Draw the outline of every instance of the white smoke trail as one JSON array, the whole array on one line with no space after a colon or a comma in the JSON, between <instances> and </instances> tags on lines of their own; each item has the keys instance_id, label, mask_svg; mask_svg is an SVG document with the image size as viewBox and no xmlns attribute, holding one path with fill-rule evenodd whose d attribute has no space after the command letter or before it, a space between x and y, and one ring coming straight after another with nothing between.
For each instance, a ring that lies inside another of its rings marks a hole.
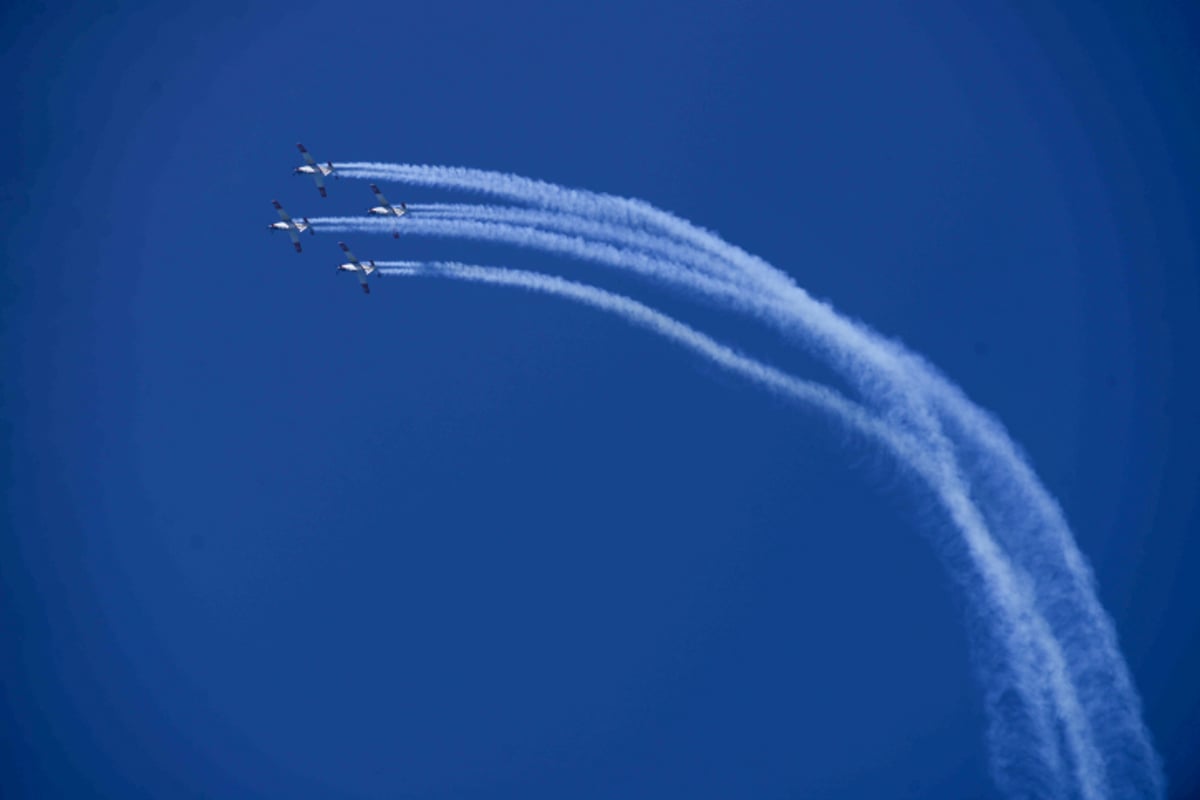
<instances>
[{"instance_id":1,"label":"white smoke trail","mask_svg":"<svg viewBox=\"0 0 1200 800\"><path fill-rule=\"evenodd\" d=\"M1077 780L1081 787L1093 787L1098 783L1096 776L1102 774L1102 765L1091 741L1088 718L1080 712L1073 685L1068 681L1052 682L1049 689L1039 688L1021 677L1013 659L1015 680L1028 713L1039 717L1028 723L1037 733L1042 749L1043 772L1052 773L1061 769L1056 740L1049 732L1053 728L1038 696L1041 691L1049 691L1063 723L1069 751L1076 766ZM1023 760L1021 755L1028 746L1017 723L1009 719L1007 724L994 723L991 738L996 763L1006 765L999 776L1002 782L1014 783L1015 764ZM440 229L488 238L491 232L506 227L475 224L466 221L457 221L450 226L442 225ZM934 450L949 455L951 449L942 439L936 420L923 420L922 431L931 438ZM631 263L626 259L618 264L633 266L655 276L680 281L680 275L662 275L672 272L672 265ZM534 246L541 237L537 233L507 231L503 240ZM576 248L575 255L602 260L613 255L612 249L580 251ZM1005 702L1003 694L998 692L989 699L994 720L1000 717L999 706ZM354 218L338 222L364 229L379 228L368 220ZM991 675L991 681L994 686L1004 685L1000 675ZM1100 796L1097 789L1093 788L1083 795L1090 798ZM702 291L709 289L691 280L690 287ZM1042 646L1044 650L1057 647L1057 643ZM869 383L860 376L860 383Z\"/></svg>"},{"instance_id":2,"label":"white smoke trail","mask_svg":"<svg viewBox=\"0 0 1200 800\"><path fill-rule=\"evenodd\" d=\"M1004 497L1002 502L989 503L994 530L1012 532L1004 537L1006 547L1024 563L1040 563L1045 574L1054 576L1042 581L1040 606L1056 631L1075 642L1075 678L1096 723L1093 735L1106 741L1108 771L1122 775L1114 782L1137 786L1137 796L1157 796L1163 791L1160 765L1141 719L1140 703L1119 650L1115 630L1099 603L1090 569L1078 549L1061 510L996 421L967 400L957 388L915 355L900 351L901 374L915 374L923 385L920 389L957 433L958 441L979 451L980 465L981 487ZM656 210L648 214L642 203L561 188L525 179L503 176L502 190L491 193L517 200L583 209L614 219L624 215L640 217L644 226L678 238L659 238L675 249L683 239L687 250L660 250L672 260L686 260L687 252L707 248L715 259L720 253L748 273L763 276L769 265L703 231L679 232L684 222ZM473 219L502 220L603 238L613 226L594 222L595 227L574 224L580 217L569 213L479 206L427 206L429 213ZM782 275L768 282L801 305L801 317L811 310L811 298ZM637 237L607 237L611 241L652 250L645 240L656 238L645 230L629 230ZM468 185L456 187L489 191L488 173L467 170ZM737 281L747 290L751 281ZM1017 515L1017 509L1032 509Z\"/></svg>"},{"instance_id":3,"label":"white smoke trail","mask_svg":"<svg viewBox=\"0 0 1200 800\"><path fill-rule=\"evenodd\" d=\"M892 414L915 416L915 422L936 437L939 427L915 398L916 391L907 376L906 351L863 326L852 322L798 288L791 279L763 261L688 222L643 201L563 187L525 177L468 168L352 162L334 165L348 177L390 180L445 189L473 191L547 209L612 222L635 229L658 232L676 240L713 253L742 277L725 279L737 286L749 279L775 300L791 305L791 316L776 316L775 323L799 333L858 384L892 408ZM754 302L743 299L734 301L743 312L754 307ZM706 290L692 283L687 287L705 295ZM893 397L897 392L908 397Z\"/></svg>"},{"instance_id":4,"label":"white smoke trail","mask_svg":"<svg viewBox=\"0 0 1200 800\"><path fill-rule=\"evenodd\" d=\"M634 250L576 236L522 226L468 219L438 218L428 219L414 215L399 222L366 217L321 217L309 218L316 231L377 233L396 230L400 224L408 235L475 239L549 251L591 262L625 269L671 286L677 286L718 304L721 308L732 308L807 341L889 411L894 423L922 431L933 440L941 440L939 424L915 398L892 395L915 393L915 389L897 379L890 382L879 377L881 369L886 376L901 371L900 356L886 343L837 315L829 306L811 300L802 317L773 293L748 291L720 276ZM943 441L933 441L932 446L947 447Z\"/></svg>"},{"instance_id":5,"label":"white smoke trail","mask_svg":"<svg viewBox=\"0 0 1200 800\"><path fill-rule=\"evenodd\" d=\"M1056 621L1057 630L1082 627L1087 630L1071 634L1080 649L1091 655L1079 659L1079 680L1094 697L1087 704L1097 709L1120 701L1124 707L1118 715L1106 714L1097 734L1112 742L1104 749L1121 757L1110 759L1110 769L1152 778L1140 787L1139 795L1163 793L1160 767L1141 719L1140 704L1117 644L1116 633L1097 598L1092 573L1076 544L1061 510L1000 426L925 362L908 353L899 354L905 372L915 372L924 378L923 391L962 436L975 444L981 452L1001 462L991 479L999 492L1017 495L1001 506L1009 511L1032 506L1025 519L1014 519L1010 512L1001 528L1021 531L1007 538L1006 546L1022 553L1022 559L1057 566L1058 580L1045 582L1043 606ZM723 256L755 275L776 272L768 282L795 295L800 306L808 306L811 298L766 263L698 228L640 202L558 187L543 182L473 170L405 167L400 180L412 180L417 173L442 182L450 175L455 188L485 192L528 203L586 211L606 218L632 217L643 225ZM1029 535L1042 527L1044 536ZM1066 582L1068 590L1054 591ZM1132 763L1122 767L1121 759Z\"/></svg>"},{"instance_id":6,"label":"white smoke trail","mask_svg":"<svg viewBox=\"0 0 1200 800\"><path fill-rule=\"evenodd\" d=\"M457 219L490 222L529 227L633 249L685 266L702 266L705 273L716 276L748 289L753 287L752 282L735 273L731 273L726 263L702 249L654 234L606 222L598 221L576 214L532 208L488 205L444 204L415 204L409 207L415 218ZM396 228L403 233L403 221Z\"/></svg>"},{"instance_id":7,"label":"white smoke trail","mask_svg":"<svg viewBox=\"0 0 1200 800\"><path fill-rule=\"evenodd\" d=\"M714 252L732 263L729 254L750 255L682 219L640 200L569 188L546 182L514 175L470 168L366 162L347 162L334 165L343 175L354 178L372 178L445 189L470 191L599 220L606 220L627 228L659 231L680 241ZM765 287L781 286L781 275L766 263L760 261L749 273ZM782 286L793 286L792 282L784 276Z\"/></svg>"},{"instance_id":8,"label":"white smoke trail","mask_svg":"<svg viewBox=\"0 0 1200 800\"><path fill-rule=\"evenodd\" d=\"M1139 702L1116 644L1115 631L1096 598L1091 574L1058 508L998 423L965 399L960 391L917 357L859 327L874 347L864 351L836 322L855 328L764 262L679 219L639 201L572 190L514 176L455 168L349 164L341 166L345 173L448 188L469 189L561 211L572 211L633 226L647 234L656 230L676 242L704 249L733 265L756 284L792 306L791 315L807 327L807 334L846 355L839 366L854 365L849 373L876 403L887 409L901 400L906 415L919 421L921 429L938 435L941 426L933 426L913 401L930 402L956 435L959 446L975 453L976 489L992 495L983 505L1011 555L1036 578L1038 604L1059 639L1069 644L1071 684L1081 686L1087 719L1099 739L1110 782L1121 795L1160 796L1163 790L1162 772L1141 719ZM1103 775L1104 766L1075 747L1075 771ZM836 318L832 326L822 310Z\"/></svg>"},{"instance_id":9,"label":"white smoke trail","mask_svg":"<svg viewBox=\"0 0 1200 800\"><path fill-rule=\"evenodd\" d=\"M447 262L376 261L377 275L434 277L519 288L560 297L620 316L630 323L649 330L692 350L716 364L777 393L813 406L836 418L854 431L874 439L886 439L889 446L907 461L918 463L927 471L932 470L925 452L913 437L889 427L861 406L826 386L794 377L780 370L743 355L686 325L633 299L592 286L541 273Z\"/></svg>"},{"instance_id":10,"label":"white smoke trail","mask_svg":"<svg viewBox=\"0 0 1200 800\"><path fill-rule=\"evenodd\" d=\"M1142 719L1140 702L1118 646L1115 629L1098 601L1091 571L1078 549L1061 510L997 421L967 400L961 391L916 355L890 344L899 363L898 371L886 362L875 362L888 378L917 384L919 393L957 434L961 445L977 451L979 483L994 495L990 505L1007 549L1040 578L1039 603L1060 639L1072 641L1074 682L1083 688L1084 703L1100 741L1112 782L1136 796L1160 797L1166 789L1160 763ZM814 301L785 275L765 262L672 215L640 201L571 189L517 176L472 169L381 164L347 164L347 168L411 183L480 192L547 208L574 211L651 230L718 255L768 289L774 289L795 304L798 315L807 322L821 321L810 316ZM885 393L885 400L911 400L912 392ZM820 323L811 331L821 336Z\"/></svg>"},{"instance_id":11,"label":"white smoke trail","mask_svg":"<svg viewBox=\"0 0 1200 800\"><path fill-rule=\"evenodd\" d=\"M1086 786L1097 772L1098 759L1089 741L1086 720L1079 712L1070 682L1057 681L1048 689L1036 687L1036 679L1031 676L1038 668L1017 669L1017 659L1013 655L1014 677L1029 714L1039 717L1028 724L1038 732L1037 737L1043 751L1041 759L1045 766L1042 772L1053 773L1061 762L1047 713L1042 707L1039 693L1049 691L1065 724L1070 751L1083 776L1078 780ZM536 232L510 230L510 226L499 226L456 221L433 224L423 224L410 227L413 233L429 229L441 234L458 234L492 239L496 233L503 231L503 240L531 246L547 241L547 237ZM558 251L596 260L617 259L614 263L639 269L654 276L679 281L681 277L671 273L671 266L658 263L642 263L613 248L588 248L585 243L567 240L571 248L564 248L562 242L551 237ZM1024 752L1028 746L1014 723L1007 728L995 725L992 734L993 747L998 759L1008 764L1019 763L1023 758L1014 751ZM378 221L349 218L340 220L319 220L316 224L332 225L338 224L362 230L380 230ZM949 449L944 443L936 442L934 450L948 454ZM693 280L689 282L693 289L713 291ZM1004 696L999 693L990 702L994 707L1002 702ZM1000 676L992 675L993 685L1001 685ZM1057 648L1056 642L1043 646L1043 650ZM1092 791L1084 796L1099 796Z\"/></svg>"},{"instance_id":12,"label":"white smoke trail","mask_svg":"<svg viewBox=\"0 0 1200 800\"><path fill-rule=\"evenodd\" d=\"M1020 690L1028 700L1032 726L1041 745L1042 773L1034 781L1049 796L1062 796L1061 783L1054 778L1062 768L1052 724L1048 720L1043 695L1053 697L1066 714L1081 715L1068 679L1064 656L1035 609L1024 577L1014 573L986 530L986 525L971 501L951 457L928 448L921 441L887 424L828 388L800 380L734 352L674 320L628 298L555 277L525 272L443 263L377 262L383 275L427 275L517 287L556 295L616 314L694 350L723 367L826 412L848 427L879 442L930 489L964 536L968 552L985 590L981 593L969 581L963 584L990 622ZM1081 795L1090 798L1102 796L1085 776Z\"/></svg>"},{"instance_id":13,"label":"white smoke trail","mask_svg":"<svg viewBox=\"0 0 1200 800\"><path fill-rule=\"evenodd\" d=\"M599 264L627 269L665 283L677 285L727 304L735 304L739 310L761 317L770 301L741 291L722 276L692 268L685 264L667 261L637 250L550 230L540 230L529 226L482 220L441 217L424 218L415 215L399 221L362 217L311 217L310 221L316 231L377 233L399 229L407 235L470 239L511 244L516 246L543 250Z\"/></svg>"}]
</instances>

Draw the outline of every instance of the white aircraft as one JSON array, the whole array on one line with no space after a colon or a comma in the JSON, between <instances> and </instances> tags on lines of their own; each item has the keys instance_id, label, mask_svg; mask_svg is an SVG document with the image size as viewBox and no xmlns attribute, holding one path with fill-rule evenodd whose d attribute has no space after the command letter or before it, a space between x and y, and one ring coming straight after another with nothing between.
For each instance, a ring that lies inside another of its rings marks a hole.
<instances>
[{"instance_id":1,"label":"white aircraft","mask_svg":"<svg viewBox=\"0 0 1200 800\"><path fill-rule=\"evenodd\" d=\"M331 161L323 165L318 165L306 149L303 144L297 142L297 146L307 164L294 168L294 174L311 174L322 197L327 197L326 189L322 178L325 176L334 175L334 169Z\"/></svg>"},{"instance_id":2,"label":"white aircraft","mask_svg":"<svg viewBox=\"0 0 1200 800\"><path fill-rule=\"evenodd\" d=\"M301 244L298 234L308 231L310 235L316 233L312 229L311 224L307 218L303 218L303 221L298 223L293 220L276 200L271 201L282 221L270 224L268 228L272 230L282 230L287 231L293 243L296 252L301 252Z\"/></svg>"},{"instance_id":3,"label":"white aircraft","mask_svg":"<svg viewBox=\"0 0 1200 800\"><path fill-rule=\"evenodd\" d=\"M405 203L401 202L399 209L391 205L386 199L376 185L372 183L370 187L380 205L368 209L368 214L383 216L401 217L407 213L407 208ZM399 239L399 231L393 231L393 238Z\"/></svg>"},{"instance_id":4,"label":"white aircraft","mask_svg":"<svg viewBox=\"0 0 1200 800\"><path fill-rule=\"evenodd\" d=\"M364 292L369 294L370 290L366 279L376 268L373 260L364 265L357 259L344 242L339 242L339 245L346 255L350 262L338 265L337 271L350 271L356 274Z\"/></svg>"}]
</instances>

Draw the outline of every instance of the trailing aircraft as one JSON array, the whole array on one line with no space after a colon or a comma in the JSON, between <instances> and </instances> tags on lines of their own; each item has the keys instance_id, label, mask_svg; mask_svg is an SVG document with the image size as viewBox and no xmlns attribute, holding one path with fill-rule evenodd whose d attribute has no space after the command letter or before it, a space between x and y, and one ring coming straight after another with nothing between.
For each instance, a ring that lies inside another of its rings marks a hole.
<instances>
[{"instance_id":1,"label":"trailing aircraft","mask_svg":"<svg viewBox=\"0 0 1200 800\"><path fill-rule=\"evenodd\" d=\"M272 230L282 230L287 231L293 243L296 252L301 252L301 244L298 234L308 231L310 235L315 234L309 221L306 217L300 222L296 222L290 217L277 200L271 201L282 221L269 224L268 228Z\"/></svg>"},{"instance_id":2,"label":"trailing aircraft","mask_svg":"<svg viewBox=\"0 0 1200 800\"><path fill-rule=\"evenodd\" d=\"M333 175L337 178L331 161L323 165L317 163L301 143L296 144L306 163L294 169L294 174L307 174L312 176L322 197L327 197L326 189L323 180L324 176Z\"/></svg>"},{"instance_id":3,"label":"trailing aircraft","mask_svg":"<svg viewBox=\"0 0 1200 800\"><path fill-rule=\"evenodd\" d=\"M349 271L355 273L365 293L369 294L370 290L366 279L376 268L373 260L364 265L357 259L344 242L339 242L339 245L349 260L348 263L338 264L337 271Z\"/></svg>"},{"instance_id":4,"label":"trailing aircraft","mask_svg":"<svg viewBox=\"0 0 1200 800\"><path fill-rule=\"evenodd\" d=\"M389 203L378 188L376 184L372 183L370 187L379 205L368 209L369 214L381 216L389 216L397 218L404 216L407 212L407 208L405 203L401 202L399 209ZM399 231L393 231L393 238L399 239Z\"/></svg>"}]
</instances>

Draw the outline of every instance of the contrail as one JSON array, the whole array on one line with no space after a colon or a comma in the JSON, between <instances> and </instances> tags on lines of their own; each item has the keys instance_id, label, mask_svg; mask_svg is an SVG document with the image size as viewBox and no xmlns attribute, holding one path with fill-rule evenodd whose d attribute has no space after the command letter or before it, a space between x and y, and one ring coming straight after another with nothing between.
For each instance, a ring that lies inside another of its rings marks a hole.
<instances>
[{"instance_id":1,"label":"contrail","mask_svg":"<svg viewBox=\"0 0 1200 800\"><path fill-rule=\"evenodd\" d=\"M727 304L736 304L740 310L761 316L771 299L742 292L722 274L691 267L685 263L669 261L642 251L552 230L543 230L529 226L493 221L440 216L428 218L412 215L396 221L361 217L310 217L310 221L315 231L381 233L399 229L408 235L471 239L509 244L532 249L539 249L599 264L626 269L669 284L678 284L699 294L715 298Z\"/></svg>"},{"instance_id":2,"label":"contrail","mask_svg":"<svg viewBox=\"0 0 1200 800\"><path fill-rule=\"evenodd\" d=\"M720 276L729 281L749 289L753 283L738 274L731 274L726 263L703 249L675 241L662 236L607 222L598 221L576 214L532 208L490 205L446 204L413 204L408 207L415 218L457 219L501 223L534 228L638 250L663 259L688 266L702 266L705 273ZM399 220L396 229L403 232L404 224Z\"/></svg>"},{"instance_id":3,"label":"contrail","mask_svg":"<svg viewBox=\"0 0 1200 800\"><path fill-rule=\"evenodd\" d=\"M1098 601L1091 572L1074 541L1061 510L996 421L969 402L956 387L915 356L901 352L906 371L918 375L925 383L922 391L940 411L945 422L956 429L960 446L978 449L978 471L987 475L976 489L1009 496L1006 503L991 503L993 525L1022 562L1040 562L1044 571L1056 573L1041 590L1043 613L1054 619L1053 629L1076 642L1075 675L1094 718L1103 719L1094 734L1107 742L1108 770L1128 776L1119 782L1139 784L1139 796L1162 793L1161 769L1142 722L1140 704L1117 644L1116 633ZM656 237L663 245L657 251L646 239L655 240L655 234L594 221L571 213L495 206L432 205L421 207L426 213L469 220L487 220L539 226L551 231L573 233L640 248L678 262L707 246L714 251L704 263L710 275L719 252L746 268L761 275L767 265L701 231L685 238L694 244L683 245L668 236ZM510 177L501 196L525 201L554 203L563 194L537 181L539 194L531 197L518 178L516 190ZM577 190L567 190L571 207L590 208ZM643 220L647 228L662 227L662 214L653 214ZM487 188L477 171L471 171L471 188ZM664 233L679 233L680 221L671 219ZM621 199L600 195L597 204L621 203ZM809 300L797 287L789 287L787 294L800 292L802 304ZM781 274L774 286L784 286L789 280ZM643 206L634 201L633 214L642 214ZM612 229L629 231L621 236L610 236ZM1116 715L1109 712L1115 704L1122 706ZM1141 783L1138 776L1159 776ZM751 281L737 281L744 290ZM617 218L621 214L611 211L607 216Z\"/></svg>"},{"instance_id":4,"label":"contrail","mask_svg":"<svg viewBox=\"0 0 1200 800\"><path fill-rule=\"evenodd\" d=\"M637 326L651 331L694 351L716 364L774 392L811 405L843 422L852 430L874 439L886 439L892 450L924 465L929 460L917 441L911 436L888 427L863 407L822 384L797 378L781 370L741 354L677 320L631 298L578 282L536 272L470 265L451 262L376 261L377 275L432 277L512 287L556 296L614 314Z\"/></svg>"},{"instance_id":5,"label":"contrail","mask_svg":"<svg viewBox=\"0 0 1200 800\"><path fill-rule=\"evenodd\" d=\"M497 222L440 217L423 219L415 215L398 221L361 217L315 217L309 219L316 231L378 233L402 228L408 235L473 239L543 250L625 270L686 290L724 308L732 308L806 342L840 368L843 373L881 404L890 408L896 424L907 424L935 440L941 438L940 426L924 406L916 401L915 388L895 377L890 383L884 377L901 374L903 363L900 353L890 344L836 314L828 305L810 299L802 314L776 293L748 291L729 281L726 273L718 275L636 250L553 231ZM907 398L892 397L899 392L915 396Z\"/></svg>"},{"instance_id":6,"label":"contrail","mask_svg":"<svg viewBox=\"0 0 1200 800\"><path fill-rule=\"evenodd\" d=\"M856 382L889 402L895 392L911 394L914 390L906 379L902 348L890 345L884 338L838 315L829 305L818 302L769 264L673 215L642 201L573 189L523 177L468 168L351 162L335 165L345 176L390 180L445 189L473 191L557 211L614 222L627 227L649 231L657 230L663 235L713 253L749 280L792 305L792 319L777 316L776 323L786 327L800 321L804 336ZM907 402L891 402L894 414L927 416L923 408L909 398ZM928 431L936 431L938 426L929 418L916 421ZM753 309L754 303L744 299L732 301L743 311ZM685 281L686 287L701 294L712 294L692 281Z\"/></svg>"},{"instance_id":7,"label":"contrail","mask_svg":"<svg viewBox=\"0 0 1200 800\"><path fill-rule=\"evenodd\" d=\"M820 409L855 431L878 442L930 489L959 529L964 532L968 551L986 590L981 593L968 581L964 586L983 613L989 617L1019 690L1028 698L1033 719L1025 721L1044 748L1041 770L1030 766L1021 755L1011 755L1011 768L1035 773L1028 779L1048 797L1062 796L1060 783L1055 777L1061 768L1052 722L1048 722L1043 695L1072 698L1063 656L1037 613L1021 577L1012 572L966 493L951 461L932 453L917 439L889 425L827 387L803 381L741 355L678 322L631 299L552 276L526 272L444 263L378 262L381 275L425 275L506 286L552 294L616 314L691 349L715 363L772 390ZM1098 791L1085 785L1083 797L1099 797ZM1068 708L1077 715L1081 711L1067 701ZM1028 745L1021 741L1022 756Z\"/></svg>"},{"instance_id":8,"label":"contrail","mask_svg":"<svg viewBox=\"0 0 1200 800\"><path fill-rule=\"evenodd\" d=\"M1075 765L1079 783L1085 790L1098 782L1095 776L1103 774L1103 764L1092 743L1089 719L1080 711L1073 684L1059 682L1054 700L1063 723L1070 754ZM1007 742L1016 742L1017 747L1022 746L1019 733L1009 732L1002 726L994 726L992 740L997 764L1018 761L1018 757L1004 754L1015 746ZM896 372L896 365L886 363L893 355L885 351L881 353L877 345L867 336L866 346L877 352L869 354L876 368L882 365L887 372ZM935 445L939 450L948 451L950 446L941 441L941 429L935 420L921 420L921 429L936 440ZM824 331L826 343L831 339L835 344L839 342L854 355L859 355L861 367L861 351L852 344L846 348L844 331L839 331L835 323L832 337L828 330ZM1043 746L1047 753L1042 759L1047 763L1056 762L1051 742L1043 736ZM1037 702L1028 688L1023 693L1027 705L1034 709ZM869 389L870 381L863 378L860 370L851 370L858 373L859 382ZM908 397L900 399L911 408L915 402L915 398ZM487 238L487 229L476 226L472 229ZM695 280L689 280L691 288L703 291L708 287L698 287ZM1002 698L988 699L994 707L1002 703ZM1085 796L1100 796L1097 790L1085 791ZM844 327L851 325L837 317L835 322L842 322ZM520 241L511 236L506 236L505 241ZM533 246L537 243L531 240L523 243ZM679 281L679 275L665 277ZM860 333L850 326L852 335ZM918 406L918 417L924 409ZM891 400L887 405L895 406L895 401ZM1001 771L1013 772L1010 767ZM1000 713L993 709L993 717ZM471 226L467 221L460 225Z\"/></svg>"},{"instance_id":9,"label":"contrail","mask_svg":"<svg viewBox=\"0 0 1200 800\"><path fill-rule=\"evenodd\" d=\"M1059 681L1055 686L1054 700L1064 724L1070 752L1079 774L1079 783L1085 787L1095 782L1094 776L1101 773L1102 765L1091 744L1087 718L1079 711L1072 684ZM1010 722L1007 730L1004 726L995 726L991 737L997 763L1010 764L1021 760L1020 756L1005 754L1015 749L1024 750L1026 745L1020 732L1011 729L1014 723ZM490 231L503 230L503 226L473 225L462 221L449 226L451 234L457 232L489 238ZM1046 764L1059 763L1053 737L1044 734L1039 737L1045 752L1042 759ZM1022 692L1026 704L1031 710L1038 707L1037 691L1026 685ZM502 240L536 246L539 235L531 234L533 238L523 242L509 230ZM371 221L354 219L345 221L349 224L367 224L363 229L378 228ZM573 253L585 257L604 259L610 252L602 250L599 256L592 253ZM681 276L662 275L662 264L656 276L679 281ZM994 707L1003 702L1003 694L988 700ZM712 291L710 287L697 286L695 279L688 281L694 289ZM656 271L643 265L642 269L653 275ZM1096 791L1084 793L1091 797L1100 796ZM1036 727L1044 729L1048 726L1040 722ZM934 423L926 423L926 427L937 427ZM948 450L942 443L937 449ZM1009 766L1006 771L1010 773L1014 770ZM993 717L1000 713L994 709ZM619 263L630 264L627 260Z\"/></svg>"},{"instance_id":10,"label":"contrail","mask_svg":"<svg viewBox=\"0 0 1200 800\"><path fill-rule=\"evenodd\" d=\"M1120 796L1161 796L1164 789L1160 766L1141 719L1140 705L1116 643L1115 631L1096 598L1091 574L1057 505L999 425L921 359L817 302L767 263L674 216L639 201L580 191L519 177L458 168L360 164L342 164L338 169L351 176L401 180L416 184L482 192L555 212L631 228L640 234L658 235L666 245L709 252L710 258L680 268L694 275L697 269L711 276L714 258L732 268L721 281L701 287L693 279L681 282L685 289L726 300L743 311L757 309L785 306L786 315L774 318L776 326L801 325L803 335L834 361L893 421L912 426L938 451L951 451L940 424L945 421L958 452L970 459L971 485L985 517L1002 541L1007 552L1033 581L1034 599L1054 638L1067 646L1067 683L1072 695L1078 689L1083 710L1082 719L1069 720L1070 698L1060 695L1055 698L1080 792L1099 797L1104 783ZM688 262L681 250L673 250L666 271L678 260ZM998 774L1005 771L1003 754L995 754ZM653 276L680 284L679 277L660 273ZM730 290L742 299L730 301ZM598 228L586 235L603 236ZM641 247L623 239L618 243Z\"/></svg>"},{"instance_id":11,"label":"contrail","mask_svg":"<svg viewBox=\"0 0 1200 800\"><path fill-rule=\"evenodd\" d=\"M460 167L394 164L370 162L347 162L334 165L340 173L352 178L373 178L429 187L474 192L507 199L516 202L612 222L628 228L658 230L682 242L691 243L703 249L712 249L713 244L744 254L740 249L682 219L640 200L564 187L544 181L503 173ZM762 261L763 269L755 269L766 286L779 283L780 274ZM784 284L793 285L785 276Z\"/></svg>"}]
</instances>

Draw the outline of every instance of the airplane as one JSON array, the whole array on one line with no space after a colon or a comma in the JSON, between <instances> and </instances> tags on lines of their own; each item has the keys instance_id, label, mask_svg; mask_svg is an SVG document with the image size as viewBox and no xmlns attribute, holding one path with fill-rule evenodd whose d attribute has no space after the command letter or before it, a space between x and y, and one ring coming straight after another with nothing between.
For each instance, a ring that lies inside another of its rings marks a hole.
<instances>
[{"instance_id":1,"label":"airplane","mask_svg":"<svg viewBox=\"0 0 1200 800\"><path fill-rule=\"evenodd\" d=\"M349 260L349 262L338 265L337 271L350 271L356 274L364 292L369 294L370 290L366 278L377 269L373 260L364 265L357 259L344 242L338 242L339 246L344 252Z\"/></svg>"},{"instance_id":2,"label":"airplane","mask_svg":"<svg viewBox=\"0 0 1200 800\"><path fill-rule=\"evenodd\" d=\"M332 162L328 162L324 165L319 165L312 157L302 143L296 144L306 163L294 169L294 174L307 174L312 175L321 196L327 197L326 189L322 177L332 175L338 177L334 172Z\"/></svg>"},{"instance_id":3,"label":"airplane","mask_svg":"<svg viewBox=\"0 0 1200 800\"><path fill-rule=\"evenodd\" d=\"M277 200L271 201L282 221L270 224L267 227L272 230L284 230L288 232L296 251L301 253L301 244L298 234L302 233L307 230L310 234L316 234L306 216L300 223L294 222Z\"/></svg>"},{"instance_id":4,"label":"airplane","mask_svg":"<svg viewBox=\"0 0 1200 800\"><path fill-rule=\"evenodd\" d=\"M376 185L372 183L370 187L380 205L368 209L368 213L373 215L401 217L407 213L407 208L405 203L401 202L399 209L391 205L386 199ZM399 239L399 231L393 231L393 238Z\"/></svg>"}]
</instances>

